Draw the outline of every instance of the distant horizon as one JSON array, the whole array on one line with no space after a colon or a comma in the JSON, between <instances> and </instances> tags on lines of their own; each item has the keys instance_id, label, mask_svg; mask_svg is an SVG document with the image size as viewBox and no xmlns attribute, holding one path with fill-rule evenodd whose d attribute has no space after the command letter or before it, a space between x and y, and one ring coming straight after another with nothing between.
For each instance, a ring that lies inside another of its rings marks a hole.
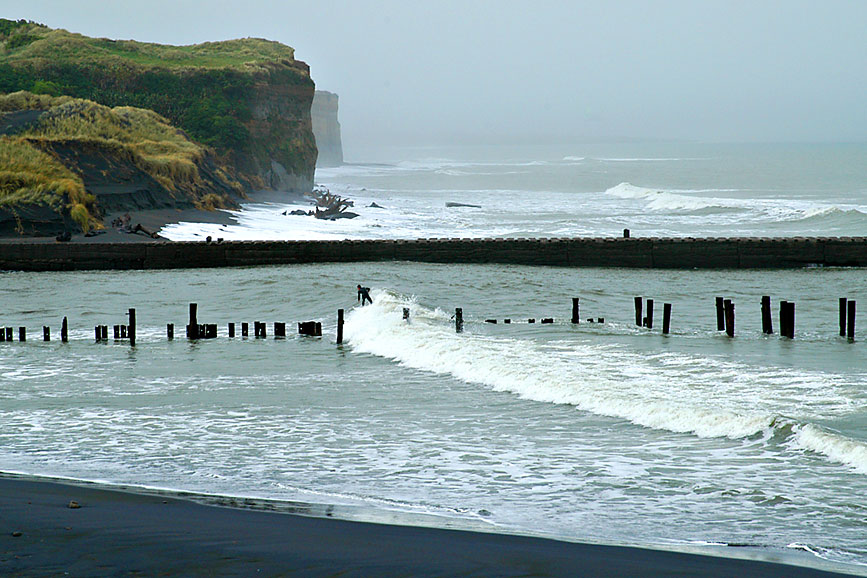
<instances>
[{"instance_id":1,"label":"distant horizon","mask_svg":"<svg viewBox=\"0 0 867 578\"><path fill-rule=\"evenodd\" d=\"M668 0L651 5L635 0L620 0L602 5L589 2L563 3L543 0L530 11L485 0L468 4L447 0L432 6L408 6L395 0L375 2L339 1L323 6L306 3L251 0L246 3L156 0L148 5L120 0L109 12L100 1L84 0L73 5L53 0L33 0L26 5L0 0L0 14L9 19L26 19L89 36L181 45L254 37L292 45L297 58L311 66L311 76L320 89L338 94L344 146L349 150L373 144L454 144L465 139L477 143L538 141L565 142L867 143L867 28L867 3L851 0L831 0L820 5L804 0L770 0L762 3Z\"/></svg>"}]
</instances>

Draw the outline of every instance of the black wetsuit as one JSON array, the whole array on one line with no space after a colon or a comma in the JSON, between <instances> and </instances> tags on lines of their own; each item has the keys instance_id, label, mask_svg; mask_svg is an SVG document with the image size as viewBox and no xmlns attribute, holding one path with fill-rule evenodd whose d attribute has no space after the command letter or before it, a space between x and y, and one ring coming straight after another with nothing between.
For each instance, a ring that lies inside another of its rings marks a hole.
<instances>
[{"instance_id":1,"label":"black wetsuit","mask_svg":"<svg viewBox=\"0 0 867 578\"><path fill-rule=\"evenodd\" d=\"M362 305L365 305L365 301L372 304L372 300L369 294L370 288L368 287L360 287L358 290L358 300L360 300Z\"/></svg>"}]
</instances>

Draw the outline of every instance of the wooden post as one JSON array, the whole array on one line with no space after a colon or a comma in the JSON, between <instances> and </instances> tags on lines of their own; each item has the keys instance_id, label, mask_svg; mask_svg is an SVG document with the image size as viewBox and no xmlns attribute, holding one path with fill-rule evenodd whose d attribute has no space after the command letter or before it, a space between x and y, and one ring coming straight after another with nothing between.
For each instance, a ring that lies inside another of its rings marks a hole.
<instances>
[{"instance_id":1,"label":"wooden post","mask_svg":"<svg viewBox=\"0 0 867 578\"><path fill-rule=\"evenodd\" d=\"M241 328L242 332L242 336L243 338L247 338L249 333L249 324L246 322L242 322Z\"/></svg>"},{"instance_id":2,"label":"wooden post","mask_svg":"<svg viewBox=\"0 0 867 578\"><path fill-rule=\"evenodd\" d=\"M541 319L541 321L542 324L552 324L554 323L554 319L552 318L545 318Z\"/></svg>"},{"instance_id":3,"label":"wooden post","mask_svg":"<svg viewBox=\"0 0 867 578\"><path fill-rule=\"evenodd\" d=\"M723 297L716 297L715 299L717 322L717 330L721 331L725 330L725 302Z\"/></svg>"},{"instance_id":4,"label":"wooden post","mask_svg":"<svg viewBox=\"0 0 867 578\"><path fill-rule=\"evenodd\" d=\"M579 297L572 297L572 314L571 323L575 324L579 324L580 320L579 315Z\"/></svg>"},{"instance_id":5,"label":"wooden post","mask_svg":"<svg viewBox=\"0 0 867 578\"><path fill-rule=\"evenodd\" d=\"M847 333L849 341L855 341L855 331L856 309L856 301L852 300L848 300L848 328Z\"/></svg>"},{"instance_id":6,"label":"wooden post","mask_svg":"<svg viewBox=\"0 0 867 578\"><path fill-rule=\"evenodd\" d=\"M787 309L787 326L788 336L790 339L794 339L795 317L795 302L788 302Z\"/></svg>"},{"instance_id":7,"label":"wooden post","mask_svg":"<svg viewBox=\"0 0 867 578\"><path fill-rule=\"evenodd\" d=\"M50 341L50 327L46 326L43 326L43 340L47 342L48 341Z\"/></svg>"},{"instance_id":8,"label":"wooden post","mask_svg":"<svg viewBox=\"0 0 867 578\"><path fill-rule=\"evenodd\" d=\"M128 334L131 346L135 346L136 336L136 312L135 308L129 308L128 312L129 320L129 325Z\"/></svg>"},{"instance_id":9,"label":"wooden post","mask_svg":"<svg viewBox=\"0 0 867 578\"><path fill-rule=\"evenodd\" d=\"M788 301L780 301L780 308L779 312L780 320L780 335L783 337L789 337L788 320Z\"/></svg>"},{"instance_id":10,"label":"wooden post","mask_svg":"<svg viewBox=\"0 0 867 578\"><path fill-rule=\"evenodd\" d=\"M19 341L21 342L25 342L26 340L26 328L24 327L19 327Z\"/></svg>"},{"instance_id":11,"label":"wooden post","mask_svg":"<svg viewBox=\"0 0 867 578\"><path fill-rule=\"evenodd\" d=\"M623 232L623 238L630 238L630 230L628 229L624 229Z\"/></svg>"},{"instance_id":12,"label":"wooden post","mask_svg":"<svg viewBox=\"0 0 867 578\"><path fill-rule=\"evenodd\" d=\"M455 308L455 325L456 333L461 333L463 330L463 323L462 308Z\"/></svg>"},{"instance_id":13,"label":"wooden post","mask_svg":"<svg viewBox=\"0 0 867 578\"><path fill-rule=\"evenodd\" d=\"M647 299L646 304L647 302L647 309L646 326L649 330L653 328L653 321L654 299Z\"/></svg>"},{"instance_id":14,"label":"wooden post","mask_svg":"<svg viewBox=\"0 0 867 578\"><path fill-rule=\"evenodd\" d=\"M761 299L761 303L762 325L764 334L773 334L771 306L770 296L763 296Z\"/></svg>"},{"instance_id":15,"label":"wooden post","mask_svg":"<svg viewBox=\"0 0 867 578\"><path fill-rule=\"evenodd\" d=\"M529 324L535 324L536 321L535 318L529 318L528 321Z\"/></svg>"},{"instance_id":16,"label":"wooden post","mask_svg":"<svg viewBox=\"0 0 867 578\"><path fill-rule=\"evenodd\" d=\"M228 337L230 338L234 338L235 336L235 323L231 322L229 323L228 324Z\"/></svg>"},{"instance_id":17,"label":"wooden post","mask_svg":"<svg viewBox=\"0 0 867 578\"><path fill-rule=\"evenodd\" d=\"M643 326L642 309L642 297L634 297L635 311L635 322L638 327Z\"/></svg>"},{"instance_id":18,"label":"wooden post","mask_svg":"<svg viewBox=\"0 0 867 578\"><path fill-rule=\"evenodd\" d=\"M95 337L95 341L100 343L101 339L101 327L98 325L94 327Z\"/></svg>"},{"instance_id":19,"label":"wooden post","mask_svg":"<svg viewBox=\"0 0 867 578\"><path fill-rule=\"evenodd\" d=\"M730 300L727 299L723 302L725 318L725 329L726 333L730 338L735 336L735 308L734 303Z\"/></svg>"},{"instance_id":20,"label":"wooden post","mask_svg":"<svg viewBox=\"0 0 867 578\"><path fill-rule=\"evenodd\" d=\"M174 324L169 323L171 324L167 324L167 339L170 341L174 339Z\"/></svg>"},{"instance_id":21,"label":"wooden post","mask_svg":"<svg viewBox=\"0 0 867 578\"><path fill-rule=\"evenodd\" d=\"M199 327L197 319L197 303L189 303L189 323L187 327L187 339L198 339L199 335Z\"/></svg>"},{"instance_id":22,"label":"wooden post","mask_svg":"<svg viewBox=\"0 0 867 578\"><path fill-rule=\"evenodd\" d=\"M274 322L274 334L275 338L286 338L286 328L285 330L286 324L283 322Z\"/></svg>"},{"instance_id":23,"label":"wooden post","mask_svg":"<svg viewBox=\"0 0 867 578\"><path fill-rule=\"evenodd\" d=\"M102 325L101 327L100 325L101 338L104 342L108 340L108 326L106 325Z\"/></svg>"},{"instance_id":24,"label":"wooden post","mask_svg":"<svg viewBox=\"0 0 867 578\"><path fill-rule=\"evenodd\" d=\"M61 333L61 339L62 343L68 342L68 324L67 317L64 317L62 322Z\"/></svg>"},{"instance_id":25,"label":"wooden post","mask_svg":"<svg viewBox=\"0 0 867 578\"><path fill-rule=\"evenodd\" d=\"M839 299L839 333L841 337L845 337L847 334L847 298L843 297Z\"/></svg>"},{"instance_id":26,"label":"wooden post","mask_svg":"<svg viewBox=\"0 0 867 578\"><path fill-rule=\"evenodd\" d=\"M6 334L5 327L0 327L0 342L5 342L6 340Z\"/></svg>"},{"instance_id":27,"label":"wooden post","mask_svg":"<svg viewBox=\"0 0 867 578\"><path fill-rule=\"evenodd\" d=\"M344 314L344 309L338 309L337 314L337 344L343 344L343 336Z\"/></svg>"},{"instance_id":28,"label":"wooden post","mask_svg":"<svg viewBox=\"0 0 867 578\"><path fill-rule=\"evenodd\" d=\"M206 338L211 339L217 339L217 324L207 324L206 327Z\"/></svg>"},{"instance_id":29,"label":"wooden post","mask_svg":"<svg viewBox=\"0 0 867 578\"><path fill-rule=\"evenodd\" d=\"M267 326L265 322L260 323L261 338L267 338Z\"/></svg>"},{"instance_id":30,"label":"wooden post","mask_svg":"<svg viewBox=\"0 0 867 578\"><path fill-rule=\"evenodd\" d=\"M113 328L113 336L115 340L117 340L121 338L121 329L120 325L114 325Z\"/></svg>"},{"instance_id":31,"label":"wooden post","mask_svg":"<svg viewBox=\"0 0 867 578\"><path fill-rule=\"evenodd\" d=\"M127 325L121 325L119 326L120 330L120 338L125 340L128 336L127 329Z\"/></svg>"},{"instance_id":32,"label":"wooden post","mask_svg":"<svg viewBox=\"0 0 867 578\"><path fill-rule=\"evenodd\" d=\"M670 325L672 305L669 303L664 303L663 320L663 334L669 334L670 329Z\"/></svg>"},{"instance_id":33,"label":"wooden post","mask_svg":"<svg viewBox=\"0 0 867 578\"><path fill-rule=\"evenodd\" d=\"M12 342L13 340L13 332L14 332L12 327L7 327L6 330L6 341L8 342Z\"/></svg>"},{"instance_id":34,"label":"wooden post","mask_svg":"<svg viewBox=\"0 0 867 578\"><path fill-rule=\"evenodd\" d=\"M509 318L507 318L503 320L504 325L505 324L511 324L511 319Z\"/></svg>"}]
</instances>

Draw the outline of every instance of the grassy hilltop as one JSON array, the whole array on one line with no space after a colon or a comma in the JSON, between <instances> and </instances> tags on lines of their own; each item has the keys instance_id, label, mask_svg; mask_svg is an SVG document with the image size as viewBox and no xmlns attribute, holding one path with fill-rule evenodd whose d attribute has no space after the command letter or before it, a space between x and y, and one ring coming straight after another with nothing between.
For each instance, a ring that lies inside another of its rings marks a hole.
<instances>
[{"instance_id":1,"label":"grassy hilltop","mask_svg":"<svg viewBox=\"0 0 867 578\"><path fill-rule=\"evenodd\" d=\"M76 221L84 228L99 214L102 196L89 193L97 164L105 171L123 165L131 172L126 179L201 205L220 205L243 188L273 188L285 190L311 182L317 152L309 122L313 85L307 65L294 59L293 48L263 39L244 39L187 46L169 46L139 42L91 38L27 21L0 20L0 94L0 146L0 209L38 202L59 212L76 210ZM102 160L81 163L81 150Z\"/></svg>"}]
</instances>

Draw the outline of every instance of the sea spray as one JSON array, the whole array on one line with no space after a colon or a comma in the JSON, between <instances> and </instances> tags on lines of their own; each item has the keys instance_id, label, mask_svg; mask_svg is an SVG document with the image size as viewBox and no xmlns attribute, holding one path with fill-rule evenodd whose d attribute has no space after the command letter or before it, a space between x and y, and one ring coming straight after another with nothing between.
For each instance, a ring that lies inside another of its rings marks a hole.
<instances>
[{"instance_id":1,"label":"sea spray","mask_svg":"<svg viewBox=\"0 0 867 578\"><path fill-rule=\"evenodd\" d=\"M867 474L867 444L825 430L805 420L840 414L851 408L851 401L841 396L839 385L822 376L805 374L796 379L776 371L710 359L670 354L655 355L656 365L622 348L584 344L540 343L532 340L490 336L468 330L456 335L446 312L421 306L416 300L387 291L378 291L371 306L354 309L347 318L346 335L353 350L388 358L411 368L450 375L465 382L482 384L498 391L514 393L527 400L570 405L597 415L623 419L644 427L705 437L748 438L771 430L782 433L800 449L818 453ZM412 323L407 323L402 315L403 307L410 307ZM804 409L825 414L793 416ZM716 372L707 374L708 366L715 366Z\"/></svg>"}]
</instances>

